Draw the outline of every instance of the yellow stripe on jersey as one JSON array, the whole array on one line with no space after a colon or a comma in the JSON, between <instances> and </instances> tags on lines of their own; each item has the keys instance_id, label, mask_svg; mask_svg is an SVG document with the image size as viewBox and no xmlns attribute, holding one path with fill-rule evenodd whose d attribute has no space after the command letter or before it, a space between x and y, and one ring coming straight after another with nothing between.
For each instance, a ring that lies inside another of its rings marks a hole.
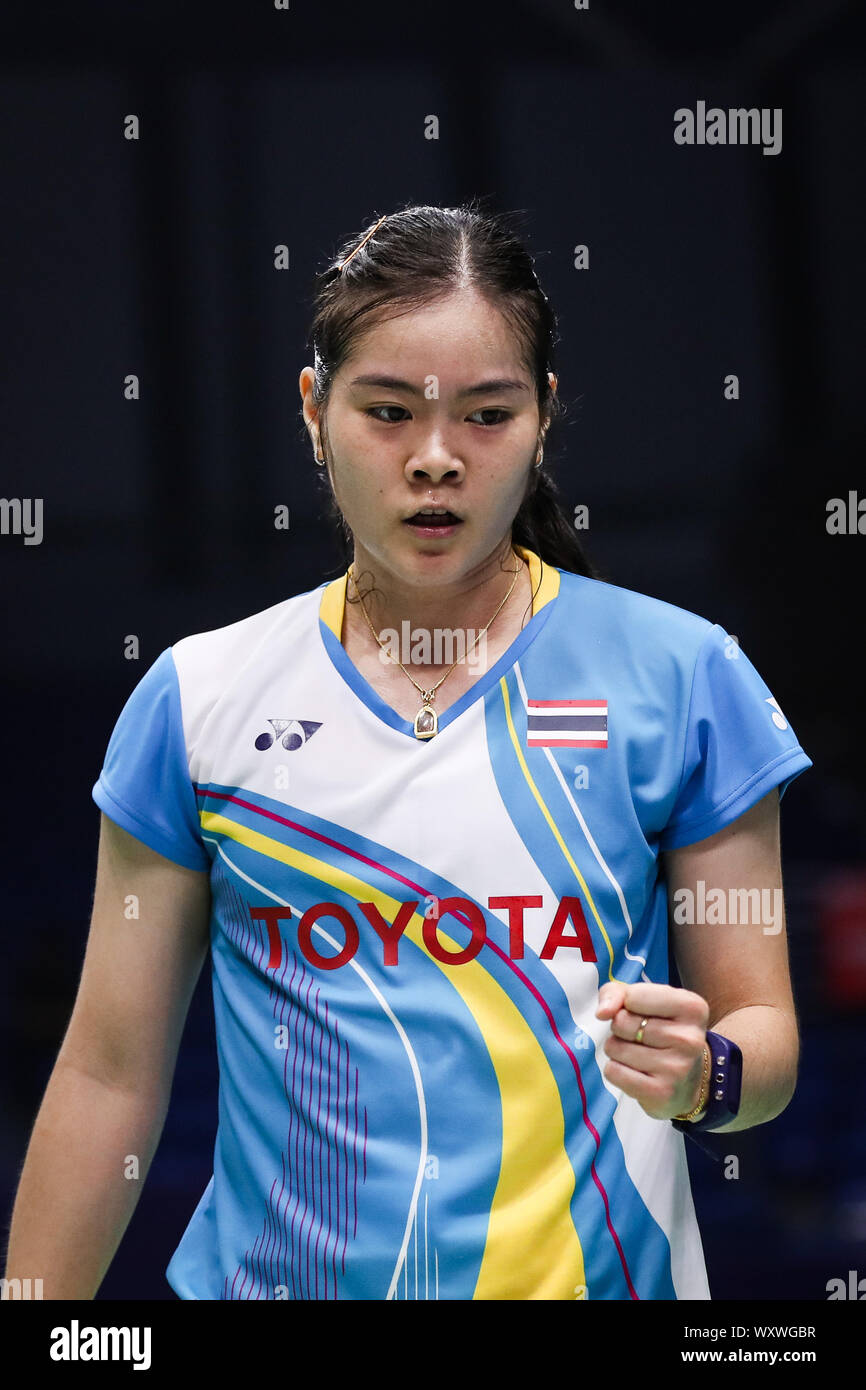
<instances>
[{"instance_id":1,"label":"yellow stripe on jersey","mask_svg":"<svg viewBox=\"0 0 866 1390\"><path fill-rule=\"evenodd\" d=\"M550 565L544 564L536 553L516 543L512 548L528 563L533 600L531 614L532 618L549 602L558 595L560 584L560 575L558 570Z\"/></svg>"},{"instance_id":2,"label":"yellow stripe on jersey","mask_svg":"<svg viewBox=\"0 0 866 1390\"><path fill-rule=\"evenodd\" d=\"M506 992L476 959L451 967L431 956L423 939L423 916L415 912L403 933L435 964L461 996L486 1045L499 1085L502 1125L502 1142L499 1176L489 1214L488 1228L474 1300L573 1300L576 1287L585 1285L584 1254L569 1210L576 1177L565 1147L564 1118L559 1088L538 1039ZM387 921L395 920L400 901L319 858L296 849L219 814L200 811L202 831L219 834L335 888L359 902L373 902ZM437 934L446 950L459 951L459 944L440 928Z\"/></svg>"},{"instance_id":3,"label":"yellow stripe on jersey","mask_svg":"<svg viewBox=\"0 0 866 1390\"><path fill-rule=\"evenodd\" d=\"M341 639L342 623L345 605L345 599L348 577L347 573L330 582L324 589L319 611L319 617L334 634L339 642Z\"/></svg>"},{"instance_id":4,"label":"yellow stripe on jersey","mask_svg":"<svg viewBox=\"0 0 866 1390\"><path fill-rule=\"evenodd\" d=\"M539 1042L515 1005L490 974L475 961L451 971L450 977L477 1021L496 1072L502 1104L502 1149L500 1173L491 1207L484 1253L473 1298L477 1300L574 1300L578 1286L586 1286L582 1247L569 1210L575 1186L575 1172L565 1150L563 1108L558 1086Z\"/></svg>"},{"instance_id":5,"label":"yellow stripe on jersey","mask_svg":"<svg viewBox=\"0 0 866 1390\"><path fill-rule=\"evenodd\" d=\"M581 886L587 902L606 944L609 955L608 979L613 981L617 978L612 974L613 960L613 948L588 886L573 858L528 768L513 722L506 680L503 676L499 682L503 700L506 722L514 749L525 778L568 863Z\"/></svg>"}]
</instances>

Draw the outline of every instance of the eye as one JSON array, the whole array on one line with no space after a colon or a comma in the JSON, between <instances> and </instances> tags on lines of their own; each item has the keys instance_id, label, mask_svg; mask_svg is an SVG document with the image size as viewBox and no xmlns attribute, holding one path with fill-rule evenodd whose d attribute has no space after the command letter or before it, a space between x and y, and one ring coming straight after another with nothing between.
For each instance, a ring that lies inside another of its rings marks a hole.
<instances>
[{"instance_id":1,"label":"eye","mask_svg":"<svg viewBox=\"0 0 866 1390\"><path fill-rule=\"evenodd\" d=\"M498 408L485 408L475 412L474 416L493 416L497 418L485 420L473 420L473 416L467 417L472 421L486 428L491 428L503 423L510 418L510 411ZM402 419L384 418L379 412L395 411L401 412L405 418L410 413L403 407L395 405L382 405L366 408L364 413L370 417L386 424L395 424L404 423Z\"/></svg>"},{"instance_id":2,"label":"eye","mask_svg":"<svg viewBox=\"0 0 866 1390\"><path fill-rule=\"evenodd\" d=\"M506 419L510 418L509 412L503 409L487 408L475 412L476 415L494 415L501 418L486 422L482 421L477 422L487 427L491 427L503 423Z\"/></svg>"},{"instance_id":3,"label":"eye","mask_svg":"<svg viewBox=\"0 0 866 1390\"><path fill-rule=\"evenodd\" d=\"M376 412L381 411L403 411L404 414L408 414L403 407L395 405L385 405L367 408L364 413L382 423L393 424L403 423L399 420L391 420L387 419L383 420Z\"/></svg>"}]
</instances>

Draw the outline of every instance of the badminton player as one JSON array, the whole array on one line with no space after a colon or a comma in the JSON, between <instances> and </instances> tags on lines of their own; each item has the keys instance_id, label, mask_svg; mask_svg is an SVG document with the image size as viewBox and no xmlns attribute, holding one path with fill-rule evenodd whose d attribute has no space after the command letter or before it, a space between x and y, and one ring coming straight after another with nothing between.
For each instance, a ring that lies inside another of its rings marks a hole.
<instances>
[{"instance_id":1,"label":"badminton player","mask_svg":"<svg viewBox=\"0 0 866 1390\"><path fill-rule=\"evenodd\" d=\"M77 1001L31 1139L13 1215L8 1275L44 1275L46 1298L93 1297L113 1259L159 1141L186 1012L202 963L210 956L220 1080L213 1173L166 1268L168 1283L183 1300L705 1300L710 1294L684 1145L772 1121L795 1088L799 1041L787 960L779 848L779 799L810 762L776 699L733 636L707 618L597 577L543 462L546 435L558 412L554 312L509 221L473 205L405 208L370 224L315 281L308 366L299 374L303 428L346 548L346 570L239 622L177 640L144 674L119 717L93 794L102 815L92 926ZM682 983L670 983L669 946Z\"/></svg>"}]
</instances>

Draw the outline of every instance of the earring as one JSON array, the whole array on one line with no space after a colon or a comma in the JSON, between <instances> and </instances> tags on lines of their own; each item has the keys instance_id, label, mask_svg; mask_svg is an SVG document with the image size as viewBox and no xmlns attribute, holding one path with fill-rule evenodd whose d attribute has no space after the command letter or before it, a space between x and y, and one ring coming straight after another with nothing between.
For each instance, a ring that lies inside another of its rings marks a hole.
<instances>
[{"instance_id":1,"label":"earring","mask_svg":"<svg viewBox=\"0 0 866 1390\"><path fill-rule=\"evenodd\" d=\"M535 463L535 468L540 468L542 463L543 457L543 448L537 452Z\"/></svg>"}]
</instances>

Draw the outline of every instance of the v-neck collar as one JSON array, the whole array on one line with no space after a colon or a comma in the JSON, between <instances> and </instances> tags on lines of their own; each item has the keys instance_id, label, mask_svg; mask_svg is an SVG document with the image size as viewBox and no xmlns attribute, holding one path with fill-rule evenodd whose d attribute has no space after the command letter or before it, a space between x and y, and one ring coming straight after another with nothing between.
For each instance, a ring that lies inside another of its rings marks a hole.
<instances>
[{"instance_id":1,"label":"v-neck collar","mask_svg":"<svg viewBox=\"0 0 866 1390\"><path fill-rule=\"evenodd\" d=\"M409 738L414 745L435 744L438 737L421 741L415 737L413 722L402 717L386 702L361 674L349 657L340 640L345 606L349 569L344 574L323 586L318 613L318 625L325 650L339 674L356 695L380 720ZM446 728L477 700L511 667L547 621L560 590L560 571L543 562L535 552L516 544L512 547L528 564L533 597L532 612L529 621L496 663L438 718L439 732Z\"/></svg>"}]
</instances>

